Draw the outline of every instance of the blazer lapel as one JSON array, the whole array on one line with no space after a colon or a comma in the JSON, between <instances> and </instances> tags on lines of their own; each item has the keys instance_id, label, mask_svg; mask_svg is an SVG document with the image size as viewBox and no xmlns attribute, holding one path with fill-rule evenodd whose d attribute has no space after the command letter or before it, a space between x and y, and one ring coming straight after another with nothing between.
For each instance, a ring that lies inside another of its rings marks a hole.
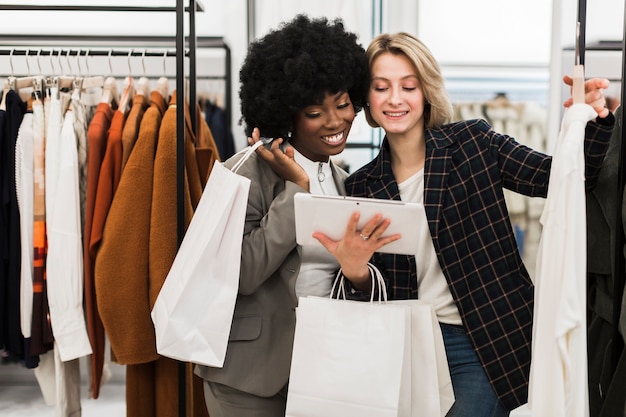
<instances>
[{"instance_id":1,"label":"blazer lapel","mask_svg":"<svg viewBox=\"0 0 626 417\"><path fill-rule=\"evenodd\" d=\"M440 224L441 213L445 197L444 192L447 188L447 184L452 160L452 150L448 145L452 143L449 137L438 138L433 135L433 131L426 130L426 156L424 182L424 206L431 234L436 241Z\"/></svg>"}]
</instances>

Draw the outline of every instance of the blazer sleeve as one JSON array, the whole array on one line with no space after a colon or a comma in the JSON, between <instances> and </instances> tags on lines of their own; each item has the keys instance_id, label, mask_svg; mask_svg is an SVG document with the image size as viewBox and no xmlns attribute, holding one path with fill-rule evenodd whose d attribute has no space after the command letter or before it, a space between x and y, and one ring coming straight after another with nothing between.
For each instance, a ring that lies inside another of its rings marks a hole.
<instances>
[{"instance_id":1,"label":"blazer sleeve","mask_svg":"<svg viewBox=\"0 0 626 417\"><path fill-rule=\"evenodd\" d=\"M303 188L291 182L283 180L274 173L269 166L252 154L236 173L251 179L244 229L239 289L240 294L247 295L254 293L262 284L276 272L291 252L297 249L295 233L295 218L293 198L297 192L307 192ZM224 164L230 169L241 155L237 154Z\"/></svg>"}]
</instances>

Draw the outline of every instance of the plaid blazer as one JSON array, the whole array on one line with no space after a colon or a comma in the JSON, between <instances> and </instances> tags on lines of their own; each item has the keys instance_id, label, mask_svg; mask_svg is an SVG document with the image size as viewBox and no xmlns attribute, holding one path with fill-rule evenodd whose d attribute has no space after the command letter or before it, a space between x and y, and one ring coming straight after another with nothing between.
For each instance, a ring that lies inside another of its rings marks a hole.
<instances>
[{"instance_id":1,"label":"plaid blazer","mask_svg":"<svg viewBox=\"0 0 626 417\"><path fill-rule=\"evenodd\" d=\"M426 159L424 171L424 205L435 251L468 335L492 385L504 406L511 410L527 402L528 378L530 366L534 287L520 256L503 194L503 187L528 196L543 197L547 195L551 157L528 148L508 136L494 132L484 119L448 124L438 129L425 129ZM400 200L399 190L391 168L389 144L385 137L378 157L352 174L345 182L347 195ZM377 253L372 260L386 278L389 299L418 299L416 268L420 267L416 257ZM614 123L615 118L611 115L602 121L587 123L585 147L587 186L592 186L602 164Z\"/></svg>"}]
</instances>

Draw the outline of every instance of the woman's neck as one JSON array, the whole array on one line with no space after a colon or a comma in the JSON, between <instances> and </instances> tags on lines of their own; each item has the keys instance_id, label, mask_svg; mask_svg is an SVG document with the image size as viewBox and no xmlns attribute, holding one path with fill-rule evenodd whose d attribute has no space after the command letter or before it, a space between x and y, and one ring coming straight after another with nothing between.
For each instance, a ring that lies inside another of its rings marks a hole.
<instances>
[{"instance_id":1,"label":"woman's neck","mask_svg":"<svg viewBox=\"0 0 626 417\"><path fill-rule=\"evenodd\" d=\"M424 168L425 160L425 142L423 132L419 137L397 136L388 137L391 153L392 169L397 182L400 183Z\"/></svg>"}]
</instances>

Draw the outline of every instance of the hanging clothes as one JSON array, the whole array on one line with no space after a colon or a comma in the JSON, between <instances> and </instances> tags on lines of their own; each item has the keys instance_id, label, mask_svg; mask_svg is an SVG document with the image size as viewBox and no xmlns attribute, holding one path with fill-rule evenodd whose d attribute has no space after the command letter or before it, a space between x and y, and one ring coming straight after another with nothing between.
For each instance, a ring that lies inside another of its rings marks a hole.
<instances>
[{"instance_id":1,"label":"hanging clothes","mask_svg":"<svg viewBox=\"0 0 626 417\"><path fill-rule=\"evenodd\" d=\"M93 219L95 208L97 187L100 170L106 147L107 133L113 117L114 111L109 102L99 101L87 131L87 177L83 237L83 255L85 307L88 333L93 352L90 360L92 381L90 385L93 397L97 398L103 372L105 353L105 330L97 307L94 277L94 268L95 258L88 249L90 245Z\"/></svg>"},{"instance_id":2,"label":"hanging clothes","mask_svg":"<svg viewBox=\"0 0 626 417\"><path fill-rule=\"evenodd\" d=\"M11 360L19 360L24 358L24 341L21 333L20 322L20 269L21 271L19 216L15 185L15 147L20 125L26 110L26 104L15 91L11 90L7 92L6 109L2 134L1 155L1 165L2 209L2 228L0 249L2 254L0 270L0 347L4 347Z\"/></svg>"},{"instance_id":3,"label":"hanging clothes","mask_svg":"<svg viewBox=\"0 0 626 417\"><path fill-rule=\"evenodd\" d=\"M104 226L101 243L95 262L95 279L98 307L115 356L120 363L126 364L127 414L140 417L169 416L176 414L178 398L171 393L176 392L178 368L176 361L160 356L156 351L154 330L150 315L151 308L174 258L177 248L176 119L176 100L174 94L167 110L165 98L156 90L151 93L151 105L145 112L141 121L138 137L124 169ZM195 151L196 138L192 134L190 118L187 114L185 142L185 219L188 224L202 193L202 182ZM189 400L196 416L207 415L203 397L201 381L195 376L189 380Z\"/></svg>"},{"instance_id":4,"label":"hanging clothes","mask_svg":"<svg viewBox=\"0 0 626 417\"><path fill-rule=\"evenodd\" d=\"M33 113L33 100L37 102L36 107L42 108L40 98L36 96L28 102L27 110L24 116L20 127L16 144L16 153L15 157L16 163L16 195L20 214L21 256L20 287L20 326L25 343L24 348L24 365L28 368L36 368L39 363L39 357L30 355L30 345L33 305L33 268L34 232L33 228L34 208L34 159L35 117Z\"/></svg>"},{"instance_id":5,"label":"hanging clothes","mask_svg":"<svg viewBox=\"0 0 626 417\"><path fill-rule=\"evenodd\" d=\"M588 321L588 339L595 341L588 345L590 410L590 416L598 416L612 380L614 371L610 355L614 330L613 306L619 299L619 295L614 294L613 269L615 262L616 233L622 232L615 230L617 215L615 209L620 196L616 194L621 134L620 129L615 129L595 187L587 195L587 243ZM615 112L616 121L621 121L621 108Z\"/></svg>"},{"instance_id":6,"label":"hanging clothes","mask_svg":"<svg viewBox=\"0 0 626 417\"><path fill-rule=\"evenodd\" d=\"M127 411L129 416L171 416L177 414L178 399L171 393L177 392L180 382L187 384L188 417L208 417L201 379L193 374L193 364L187 364L187 381L178 381L179 362L156 354L155 344L133 340L134 345L147 346L146 352L117 350L121 344L109 326L106 329L98 309L102 300L107 314L114 308L132 321L135 317L120 308L119 300L106 299L110 293L100 288L96 272L100 253L104 253L108 235L112 247L129 238L129 229L123 230L114 240L115 232L104 232L127 166L129 183L136 184L132 174L141 171L144 161L140 150L152 147L142 155L151 161L143 167L148 167L150 197L146 211L136 211L139 216L144 216L149 228L142 243L147 260L158 255L158 262L145 264L146 295L151 291L155 299L177 250L176 228L177 174L171 168L176 165L176 102L175 96L167 109L168 89L163 90L169 81L162 76L154 92L144 90L118 98L115 80L110 76L105 82L90 77L90 82L83 84L84 77L27 77L42 82L38 88L34 84L30 108L21 99L31 92L5 89L0 110L1 164L2 190L13 187L11 199L3 199L0 250L3 255L0 269L0 349L8 360L17 361L33 369L46 404L54 406L59 417L79 415L81 411L81 375L79 357L89 356L89 397L98 398L100 387L110 376L104 364L106 339L111 334L112 359L127 365ZM197 137L193 133L188 103L185 103L185 223L189 223L215 160L219 159L217 146L206 121L199 116ZM154 119L152 133L141 132L151 104L157 103L158 120ZM117 277L127 281L129 275L122 272L136 261L123 262L116 258ZM154 333L150 316L151 300L140 307L147 312L144 330ZM122 207L134 209L138 188L127 186L130 198ZM8 348L6 335L14 333L17 337ZM164 91L167 97L156 98L153 93ZM126 294L136 303L138 292ZM148 145L142 137L154 135ZM14 271L15 282L6 279ZM115 301L107 311L106 302ZM121 218L130 212L118 212ZM118 103L126 112L117 110ZM201 116L198 105L193 108ZM151 210L158 214L152 219Z\"/></svg>"},{"instance_id":7,"label":"hanging clothes","mask_svg":"<svg viewBox=\"0 0 626 417\"><path fill-rule=\"evenodd\" d=\"M202 106L205 120L212 133L221 159L225 160L236 153L233 135L227 121L227 111L213 101L207 99L202 102Z\"/></svg>"},{"instance_id":8,"label":"hanging clothes","mask_svg":"<svg viewBox=\"0 0 626 417\"><path fill-rule=\"evenodd\" d=\"M33 209L34 177L33 173L34 157L33 150L34 140L33 121L32 100L29 100L19 131L16 143L15 159L16 163L15 173L16 181L16 194L20 216L21 261L20 284L20 315L22 336L26 339L30 339L32 314L32 285L33 277L32 273L33 265Z\"/></svg>"},{"instance_id":9,"label":"hanging clothes","mask_svg":"<svg viewBox=\"0 0 626 417\"><path fill-rule=\"evenodd\" d=\"M81 240L80 217L79 178L76 138L74 132L74 114L71 110L67 111L58 90L51 88L52 98L50 112L46 115L47 125L45 160L46 188L45 192L48 251L46 270L50 316L55 342L61 361L77 359L91 354L92 350L87 333L83 303L83 249Z\"/></svg>"},{"instance_id":10,"label":"hanging clothes","mask_svg":"<svg viewBox=\"0 0 626 417\"><path fill-rule=\"evenodd\" d=\"M149 97L143 94L136 94L133 98L133 102L131 108L124 124L122 135L122 153L121 170L123 171L135 143L137 139L142 118L149 105Z\"/></svg>"},{"instance_id":11,"label":"hanging clothes","mask_svg":"<svg viewBox=\"0 0 626 417\"><path fill-rule=\"evenodd\" d=\"M33 227L33 301L31 331L30 355L35 356L44 354L53 348L53 338L51 325L49 319L49 313L45 267L47 254L46 214L45 209L45 136L46 132L45 121L45 102L49 98L33 101L33 108L34 122L33 126L34 134L34 166Z\"/></svg>"},{"instance_id":12,"label":"hanging clothes","mask_svg":"<svg viewBox=\"0 0 626 417\"><path fill-rule=\"evenodd\" d=\"M547 199L541 218L543 227L537 259L532 348L529 391L529 405L532 416L569 417L585 417L589 416L587 374L586 307L586 242L584 135L587 122L597 116L592 107L585 104L575 104L566 111L552 162Z\"/></svg>"},{"instance_id":13,"label":"hanging clothes","mask_svg":"<svg viewBox=\"0 0 626 417\"><path fill-rule=\"evenodd\" d=\"M97 107L102 95L102 87L93 87L83 88L83 81L77 80L75 83L75 87L72 93L71 108L74 114L74 130L77 142L77 150L79 177L80 210L81 220L81 230L84 235L87 188L87 156L88 142L87 133Z\"/></svg>"},{"instance_id":14,"label":"hanging clothes","mask_svg":"<svg viewBox=\"0 0 626 417\"><path fill-rule=\"evenodd\" d=\"M103 231L100 247L95 262L95 273L94 278L97 306L113 351L120 364L144 363L157 359L154 335L150 328L151 324L148 302L148 247L153 187L154 159L162 116L166 109L166 100L157 90L151 93L151 103L142 120L138 138L119 183L115 198L112 202Z\"/></svg>"},{"instance_id":15,"label":"hanging clothes","mask_svg":"<svg viewBox=\"0 0 626 417\"><path fill-rule=\"evenodd\" d=\"M615 118L620 125L614 130L604 162L594 189L587 194L587 230L588 236L587 251L588 319L588 340L593 342L588 345L590 417L610 417L624 414L626 410L626 354L622 345L626 340L626 309L623 303L626 299L623 294L615 293L614 277L626 271L614 271L616 256L624 256L623 251L616 247L619 234L626 231L616 229L618 213L615 209L620 201L624 202L625 193L616 193L619 168L620 149L622 138L622 106L615 110ZM615 323L614 308L621 303L622 307L619 322ZM626 226L626 205L622 204L622 224ZM615 340L616 328L621 329L617 335L623 340ZM622 349L615 349L621 344Z\"/></svg>"},{"instance_id":16,"label":"hanging clothes","mask_svg":"<svg viewBox=\"0 0 626 417\"><path fill-rule=\"evenodd\" d=\"M219 152L219 148L210 128L206 122L202 118L202 109L198 104L197 109L197 120L201 121L198 125L198 131L196 135L196 145L195 152L203 188L206 184L215 160L224 160ZM186 116L187 129L191 129L191 121L190 116Z\"/></svg>"}]
</instances>

